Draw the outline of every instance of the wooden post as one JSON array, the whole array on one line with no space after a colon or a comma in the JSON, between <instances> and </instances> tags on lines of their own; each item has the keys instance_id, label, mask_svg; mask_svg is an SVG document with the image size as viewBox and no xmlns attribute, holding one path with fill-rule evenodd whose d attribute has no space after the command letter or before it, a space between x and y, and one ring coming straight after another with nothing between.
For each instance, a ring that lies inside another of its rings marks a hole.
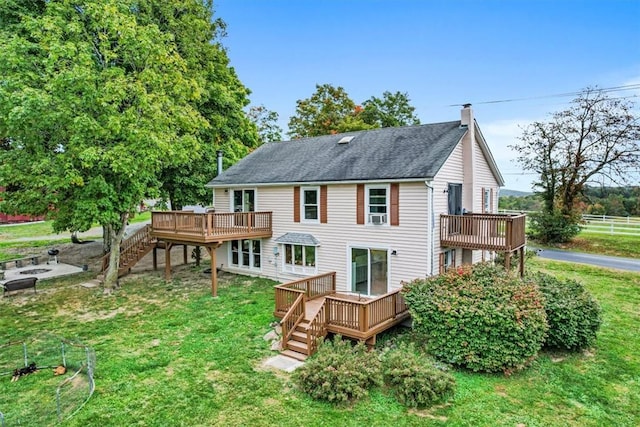
<instances>
[{"instance_id":1,"label":"wooden post","mask_svg":"<svg viewBox=\"0 0 640 427\"><path fill-rule=\"evenodd\" d=\"M216 258L216 249L222 244L218 242L214 244L206 246L208 252L209 252L211 263L211 289L213 297L217 297L217 281Z\"/></svg>"},{"instance_id":2,"label":"wooden post","mask_svg":"<svg viewBox=\"0 0 640 427\"><path fill-rule=\"evenodd\" d=\"M524 246L522 246L519 250L519 269L520 277L523 277L524 275L524 266L525 262L524 261L525 255Z\"/></svg>"},{"instance_id":3,"label":"wooden post","mask_svg":"<svg viewBox=\"0 0 640 427\"><path fill-rule=\"evenodd\" d=\"M154 247L153 250L153 267L154 271L157 270L157 247Z\"/></svg>"},{"instance_id":4,"label":"wooden post","mask_svg":"<svg viewBox=\"0 0 640 427\"><path fill-rule=\"evenodd\" d=\"M216 249L212 246L210 251L211 269L211 285L212 295L213 297L217 297L217 282L216 259Z\"/></svg>"},{"instance_id":5,"label":"wooden post","mask_svg":"<svg viewBox=\"0 0 640 427\"><path fill-rule=\"evenodd\" d=\"M174 243L166 242L165 247L165 280L167 281L171 280L171 249Z\"/></svg>"},{"instance_id":6,"label":"wooden post","mask_svg":"<svg viewBox=\"0 0 640 427\"><path fill-rule=\"evenodd\" d=\"M186 264L188 263L187 252L187 244L184 244L183 247L183 258L184 264Z\"/></svg>"},{"instance_id":7,"label":"wooden post","mask_svg":"<svg viewBox=\"0 0 640 427\"><path fill-rule=\"evenodd\" d=\"M505 269L508 273L510 270L510 263L511 253L512 252L509 251L505 252Z\"/></svg>"}]
</instances>

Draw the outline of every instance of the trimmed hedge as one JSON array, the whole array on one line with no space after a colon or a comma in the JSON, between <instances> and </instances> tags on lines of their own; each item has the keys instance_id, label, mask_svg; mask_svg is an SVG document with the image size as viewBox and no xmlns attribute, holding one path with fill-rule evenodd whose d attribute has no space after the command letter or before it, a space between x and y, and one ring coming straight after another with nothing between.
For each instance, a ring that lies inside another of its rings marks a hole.
<instances>
[{"instance_id":1,"label":"trimmed hedge","mask_svg":"<svg viewBox=\"0 0 640 427\"><path fill-rule=\"evenodd\" d=\"M404 286L403 293L412 315L414 328L424 338L428 351L439 360L476 371L497 372L502 371L508 374L525 366L536 356L544 342L548 326L541 293L535 283L521 280L498 267L485 263L453 269L442 275L412 281Z\"/></svg>"},{"instance_id":2,"label":"trimmed hedge","mask_svg":"<svg viewBox=\"0 0 640 427\"><path fill-rule=\"evenodd\" d=\"M602 322L600 306L582 284L574 280L561 280L553 276L542 273L537 273L527 277L536 283L542 292L545 300L544 305L549 326L548 336L545 342L545 346L572 350L577 350L589 347L595 342L597 332Z\"/></svg>"},{"instance_id":3,"label":"trimmed hedge","mask_svg":"<svg viewBox=\"0 0 640 427\"><path fill-rule=\"evenodd\" d=\"M301 367L294 371L293 379L299 388L314 398L335 403L344 403L356 400L366 395L369 388L382 384L381 363L375 352L369 352L363 342L353 345L349 340L342 340L341 335L336 335L332 341L323 341L316 354Z\"/></svg>"},{"instance_id":4,"label":"trimmed hedge","mask_svg":"<svg viewBox=\"0 0 640 427\"><path fill-rule=\"evenodd\" d=\"M385 354L383 360L384 378L385 384L391 388L399 401L406 406L416 408L425 407L446 400L454 395L456 383L452 375L437 368L429 363L426 355L417 353L413 343L409 345L401 345L397 349L391 350Z\"/></svg>"}]
</instances>

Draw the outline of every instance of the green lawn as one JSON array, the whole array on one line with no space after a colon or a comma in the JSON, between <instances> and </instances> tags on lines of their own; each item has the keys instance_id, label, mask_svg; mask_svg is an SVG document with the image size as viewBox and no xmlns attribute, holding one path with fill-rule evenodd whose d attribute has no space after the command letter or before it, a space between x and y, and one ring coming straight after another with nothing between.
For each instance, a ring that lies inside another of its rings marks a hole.
<instances>
[{"instance_id":1,"label":"green lawn","mask_svg":"<svg viewBox=\"0 0 640 427\"><path fill-rule=\"evenodd\" d=\"M29 238L43 236L48 236L50 240L70 240L70 233L66 232L55 234L52 228L52 221L45 221L41 222L37 222L14 225L0 225L0 243L23 238ZM128 222L134 223L147 221L151 219L151 212L147 211L136 215Z\"/></svg>"},{"instance_id":2,"label":"green lawn","mask_svg":"<svg viewBox=\"0 0 640 427\"><path fill-rule=\"evenodd\" d=\"M574 250L592 253L635 258L640 258L640 236L616 235L590 232L586 230L580 233L567 247Z\"/></svg>"},{"instance_id":3,"label":"green lawn","mask_svg":"<svg viewBox=\"0 0 640 427\"><path fill-rule=\"evenodd\" d=\"M11 260L17 257L13 252L5 250L9 248L40 248L53 246L57 243L63 242L70 243L70 233L66 232L54 234L52 227L52 221L46 221L42 222L38 222L15 225L0 225L0 261ZM147 221L151 220L151 211L146 211L131 218L130 223L135 223ZM102 234L101 230L96 230L91 237L96 238L101 238ZM42 238L39 240L24 240L24 239Z\"/></svg>"},{"instance_id":4,"label":"green lawn","mask_svg":"<svg viewBox=\"0 0 640 427\"><path fill-rule=\"evenodd\" d=\"M273 281L230 276L221 280L218 299L211 298L208 276L189 268L178 268L171 283L165 283L160 272L125 277L115 296L104 296L100 289L87 289L75 286L83 277L74 277L41 283L37 296L28 293L0 300L0 326L4 340L19 340L45 332L83 341L96 351L96 391L90 401L65 426L97 425L106 426L136 425L157 426L177 425L324 426L412 426L446 425L461 426L528 426L634 426L640 424L640 340L637 333L640 322L640 275L547 261L535 258L529 267L580 280L593 292L604 308L604 323L595 348L583 354L544 353L525 371L509 377L456 371L457 392L452 402L425 411L408 411L383 390L376 390L367 398L349 407L337 407L312 400L295 389L287 373L262 369L261 362L274 354L262 338L273 320ZM5 402L14 402L18 387L39 386L38 375L12 384L9 377L0 377L0 407L10 424L11 409ZM408 339L397 332L380 337L380 346L390 339ZM33 400L18 404L33 405Z\"/></svg>"}]
</instances>

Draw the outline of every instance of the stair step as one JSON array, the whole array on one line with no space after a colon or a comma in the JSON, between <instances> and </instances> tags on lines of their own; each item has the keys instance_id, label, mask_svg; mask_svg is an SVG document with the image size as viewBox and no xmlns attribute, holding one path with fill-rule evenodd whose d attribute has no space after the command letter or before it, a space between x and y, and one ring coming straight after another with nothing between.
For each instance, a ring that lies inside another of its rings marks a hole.
<instances>
[{"instance_id":1,"label":"stair step","mask_svg":"<svg viewBox=\"0 0 640 427\"><path fill-rule=\"evenodd\" d=\"M283 355L293 358L297 360L304 361L306 360L308 356L304 354L295 351L289 350L285 350L280 353Z\"/></svg>"},{"instance_id":2,"label":"stair step","mask_svg":"<svg viewBox=\"0 0 640 427\"><path fill-rule=\"evenodd\" d=\"M301 342L296 340L289 340L287 343L287 348L289 349L306 355L309 351L307 346L305 342Z\"/></svg>"},{"instance_id":3,"label":"stair step","mask_svg":"<svg viewBox=\"0 0 640 427\"><path fill-rule=\"evenodd\" d=\"M305 331L306 329L310 324L311 323L303 320L296 326L296 330L299 331Z\"/></svg>"},{"instance_id":4,"label":"stair step","mask_svg":"<svg viewBox=\"0 0 640 427\"><path fill-rule=\"evenodd\" d=\"M301 342L306 342L307 337L306 332L302 332L298 330L294 330L296 331L292 332L291 337Z\"/></svg>"}]
</instances>

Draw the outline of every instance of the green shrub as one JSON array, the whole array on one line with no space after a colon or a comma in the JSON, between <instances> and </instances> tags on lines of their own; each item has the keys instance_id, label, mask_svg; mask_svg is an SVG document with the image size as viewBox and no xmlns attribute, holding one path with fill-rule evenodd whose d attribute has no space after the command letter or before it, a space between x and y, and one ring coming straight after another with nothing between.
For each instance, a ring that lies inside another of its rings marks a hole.
<instances>
[{"instance_id":1,"label":"green shrub","mask_svg":"<svg viewBox=\"0 0 640 427\"><path fill-rule=\"evenodd\" d=\"M547 329L547 322L540 291L532 281L523 281L500 268L486 264L477 264L473 267L467 266L453 269L442 275L414 281L405 285L403 292L412 316L414 328L424 338L428 351L442 361L477 371L496 372L501 371L508 373L523 367L536 356L544 341Z\"/></svg>"},{"instance_id":2,"label":"green shrub","mask_svg":"<svg viewBox=\"0 0 640 427\"><path fill-rule=\"evenodd\" d=\"M384 381L394 392L400 402L409 407L424 407L446 400L455 393L455 380L452 375L437 368L428 360L426 355L417 353L414 344L401 345L397 348L386 353L383 360Z\"/></svg>"},{"instance_id":3,"label":"green shrub","mask_svg":"<svg viewBox=\"0 0 640 427\"><path fill-rule=\"evenodd\" d=\"M548 336L545 342L546 346L572 350L582 349L591 346L596 338L596 334L602 322L600 306L588 291L584 288L582 284L574 280L568 280L562 281L555 277L544 273L538 273L528 277L536 283L542 292L545 300L544 305L549 326Z\"/></svg>"},{"instance_id":4,"label":"green shrub","mask_svg":"<svg viewBox=\"0 0 640 427\"><path fill-rule=\"evenodd\" d=\"M382 384L381 363L375 352L369 352L362 341L354 346L349 340L342 340L341 336L336 335L333 341L324 341L315 355L294 372L293 378L299 388L314 398L336 403L343 403L356 400L366 395L369 388Z\"/></svg>"},{"instance_id":5,"label":"green shrub","mask_svg":"<svg viewBox=\"0 0 640 427\"><path fill-rule=\"evenodd\" d=\"M567 242L577 235L580 231L580 216L576 215L572 216L564 215L559 211L554 211L553 213L543 212L537 212L529 214L529 235L534 239L542 243L562 243Z\"/></svg>"}]
</instances>

